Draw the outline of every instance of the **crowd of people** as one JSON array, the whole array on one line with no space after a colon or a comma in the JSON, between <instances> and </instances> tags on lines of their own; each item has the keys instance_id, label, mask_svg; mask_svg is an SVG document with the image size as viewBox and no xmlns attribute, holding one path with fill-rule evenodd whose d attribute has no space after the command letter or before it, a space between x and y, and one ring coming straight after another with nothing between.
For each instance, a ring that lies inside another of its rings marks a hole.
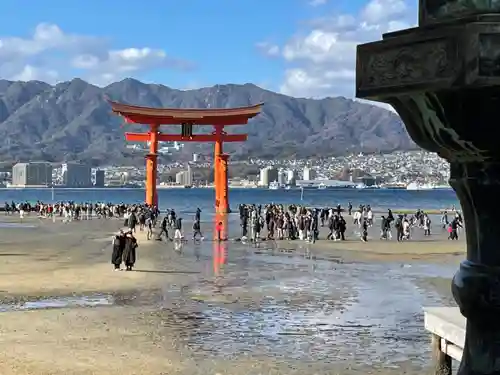
<instances>
[{"instance_id":1,"label":"crowd of people","mask_svg":"<svg viewBox=\"0 0 500 375\"><path fill-rule=\"evenodd\" d=\"M319 239L320 227L328 227L328 233L325 240L342 241L346 240L346 233L348 225L345 215L351 218L355 231L363 242L367 242L369 229L375 225L374 213L370 205L360 205L358 209L354 211L350 201L345 210L340 205L328 208L310 208L298 205L289 205L286 209L283 205L277 204L260 205L250 204L239 205L239 209L241 232L241 239L255 242L261 238L269 240L304 240L314 243ZM380 216L380 239L387 240L392 240L392 227L396 230L396 241L409 241L412 237L412 229L417 228L423 229L423 236L430 236L432 225L430 216L422 210L418 210L413 214L399 214L395 216L390 208L386 215ZM459 231L463 226L463 220L461 214L453 208L450 213L444 211L441 220L444 229L448 230L450 240L457 240ZM450 214L454 215L450 222L449 218ZM265 229L267 235L261 237Z\"/></svg>"},{"instance_id":2,"label":"crowd of people","mask_svg":"<svg viewBox=\"0 0 500 375\"><path fill-rule=\"evenodd\" d=\"M123 228L113 238L113 248L111 260L115 270L120 270L123 262L126 271L131 271L136 261L136 250L139 245L135 236L137 230L146 232L147 240L171 241L177 244L184 242L183 219L173 208L165 211L161 219L159 208L141 204L90 202L77 203L73 201L52 203L38 202L33 204L26 202L5 202L4 208L5 216L17 213L22 220L26 215L35 214L41 218L60 218L66 223L82 220L103 219L116 219L123 220ZM268 240L296 240L314 243L320 238L320 228L327 228L324 239L330 241L344 241L348 238L347 229L351 224L354 230L349 232L354 238L358 237L364 242L368 241L369 228L376 226L375 214L370 205L361 205L355 210L350 201L344 210L339 204L335 207L314 208L293 204L286 207L281 204L258 205L254 204L239 204L239 213L241 232L239 240L257 243ZM380 216L380 240L393 240L392 232L395 228L397 241L407 241L413 238L413 231L418 228L423 231L423 236L430 236L432 228L431 216L420 209L411 214L394 214L389 208L386 214ZM460 231L463 226L463 219L460 212L453 208L451 210L442 212L441 221L442 230L447 230L449 240L458 240ZM192 239L196 241L204 239L201 227L201 209L197 208L193 216ZM157 226L156 234L152 233Z\"/></svg>"},{"instance_id":3,"label":"crowd of people","mask_svg":"<svg viewBox=\"0 0 500 375\"><path fill-rule=\"evenodd\" d=\"M128 228L127 233L136 233L137 228L141 231L146 230L148 240L153 239L153 229L160 222L160 231L154 239L159 240L164 237L168 240L184 240L183 227L183 218L177 215L174 209L167 210L162 220L159 220L160 212L157 207L149 206L146 204L129 204L121 203L117 204L100 202L84 202L78 203L73 201L50 203L46 203L39 201L33 204L26 202L16 202L12 201L11 203L5 202L4 207L4 211L5 215L12 215L18 213L22 220L26 215L35 214L41 218L62 218L63 222L98 219L110 219L114 218L124 220L124 227ZM203 239L203 235L201 231L201 211L199 208L195 211L193 226L193 239ZM170 231L174 232L172 236L168 235Z\"/></svg>"},{"instance_id":4,"label":"crowd of people","mask_svg":"<svg viewBox=\"0 0 500 375\"><path fill-rule=\"evenodd\" d=\"M254 204L239 204L239 212L241 232L240 239L244 241L258 242L264 240L300 240L314 243L320 238L320 227L326 227L328 230L324 240L343 241L347 239L347 229L351 224L354 229L353 233L363 241L368 241L369 228L376 226L374 213L370 205L360 205L356 210L350 201L344 210L339 204L335 207L314 208L293 204L286 207L281 204L258 205ZM184 240L183 219L172 209L166 210L161 221L158 208L142 204L91 202L76 203L72 201L52 203L38 201L34 205L27 202L5 202L4 209L6 216L18 212L21 219L27 214L36 213L40 217L52 218L61 217L65 223L77 220L91 220L95 218L109 219L114 218L122 219L129 233L135 233L137 228L141 231L146 231L148 239L173 241ZM397 241L407 241L412 239L412 233L415 228L422 228L424 236L431 236L432 223L430 216L421 209L412 214L395 214L389 209L386 214L380 216L380 239L391 240L395 229ZM460 230L463 226L463 218L459 211L453 208L449 211L443 211L441 218L442 228L448 231L448 240L458 240ZM204 240L201 226L201 210L197 208L193 218L192 231L192 240ZM158 233L153 239L153 229L159 225Z\"/></svg>"},{"instance_id":5,"label":"crowd of people","mask_svg":"<svg viewBox=\"0 0 500 375\"><path fill-rule=\"evenodd\" d=\"M9 215L18 212L21 217L34 213L41 217L62 217L64 221L81 220L90 220L93 218L102 218L107 219L115 217L122 218L129 212L141 210L153 211L157 217L159 211L146 205L128 204L121 203L117 204L98 202L83 202L79 203L72 201L50 203L46 203L39 201L33 204L26 202L16 202L12 201L12 203L4 202L4 214Z\"/></svg>"}]
</instances>

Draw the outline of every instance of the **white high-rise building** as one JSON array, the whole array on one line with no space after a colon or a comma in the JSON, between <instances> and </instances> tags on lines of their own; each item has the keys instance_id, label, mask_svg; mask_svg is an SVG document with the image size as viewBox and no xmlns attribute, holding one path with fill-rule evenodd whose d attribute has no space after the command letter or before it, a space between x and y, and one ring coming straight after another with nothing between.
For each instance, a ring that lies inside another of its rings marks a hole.
<instances>
[{"instance_id":1,"label":"white high-rise building","mask_svg":"<svg viewBox=\"0 0 500 375\"><path fill-rule=\"evenodd\" d=\"M305 167L303 171L303 179L304 181L308 181L315 180L316 176L316 171L308 167Z\"/></svg>"},{"instance_id":2,"label":"white high-rise building","mask_svg":"<svg viewBox=\"0 0 500 375\"><path fill-rule=\"evenodd\" d=\"M198 160L199 155L195 153L192 155L192 160L195 164Z\"/></svg>"},{"instance_id":3,"label":"white high-rise building","mask_svg":"<svg viewBox=\"0 0 500 375\"><path fill-rule=\"evenodd\" d=\"M297 171L295 170L288 170L287 173L286 183L290 185L295 185L297 178Z\"/></svg>"},{"instance_id":4,"label":"white high-rise building","mask_svg":"<svg viewBox=\"0 0 500 375\"><path fill-rule=\"evenodd\" d=\"M185 172L185 181L184 185L187 186L192 186L193 184L193 174L190 164L189 166L188 164L187 169Z\"/></svg>"},{"instance_id":5,"label":"white high-rise building","mask_svg":"<svg viewBox=\"0 0 500 375\"><path fill-rule=\"evenodd\" d=\"M192 186L193 184L193 175L191 167L188 164L187 170L178 172L176 175L176 184L183 186Z\"/></svg>"},{"instance_id":6,"label":"white high-rise building","mask_svg":"<svg viewBox=\"0 0 500 375\"><path fill-rule=\"evenodd\" d=\"M175 181L177 185L184 185L184 171L181 171L176 173Z\"/></svg>"},{"instance_id":7,"label":"white high-rise building","mask_svg":"<svg viewBox=\"0 0 500 375\"><path fill-rule=\"evenodd\" d=\"M269 176L268 169L267 167L265 168L260 169L259 186L268 186L269 184Z\"/></svg>"}]
</instances>

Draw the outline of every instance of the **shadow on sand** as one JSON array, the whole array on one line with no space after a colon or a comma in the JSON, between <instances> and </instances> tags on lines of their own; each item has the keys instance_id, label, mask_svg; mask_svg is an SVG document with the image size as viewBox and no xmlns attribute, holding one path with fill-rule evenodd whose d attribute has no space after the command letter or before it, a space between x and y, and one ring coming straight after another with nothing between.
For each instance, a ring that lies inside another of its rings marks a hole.
<instances>
[{"instance_id":1,"label":"shadow on sand","mask_svg":"<svg viewBox=\"0 0 500 375\"><path fill-rule=\"evenodd\" d=\"M26 256L29 254L17 253L0 253L0 257L21 257Z\"/></svg>"},{"instance_id":2,"label":"shadow on sand","mask_svg":"<svg viewBox=\"0 0 500 375\"><path fill-rule=\"evenodd\" d=\"M135 269L134 272L149 273L169 274L198 274L201 272L193 271L185 271L165 270L147 270Z\"/></svg>"}]
</instances>

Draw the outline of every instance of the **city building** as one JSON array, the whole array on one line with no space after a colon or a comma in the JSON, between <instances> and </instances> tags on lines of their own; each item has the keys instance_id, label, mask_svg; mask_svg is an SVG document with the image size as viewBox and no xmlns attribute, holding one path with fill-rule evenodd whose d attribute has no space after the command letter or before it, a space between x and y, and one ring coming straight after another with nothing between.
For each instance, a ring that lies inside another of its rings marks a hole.
<instances>
[{"instance_id":1,"label":"city building","mask_svg":"<svg viewBox=\"0 0 500 375\"><path fill-rule=\"evenodd\" d=\"M308 181L315 180L316 178L316 171L308 167L304 167L303 172L303 181Z\"/></svg>"},{"instance_id":2,"label":"city building","mask_svg":"<svg viewBox=\"0 0 500 375\"><path fill-rule=\"evenodd\" d=\"M130 176L129 172L125 172L127 171L120 173L120 184L123 185L127 185L129 182L129 176Z\"/></svg>"},{"instance_id":3,"label":"city building","mask_svg":"<svg viewBox=\"0 0 500 375\"><path fill-rule=\"evenodd\" d=\"M188 165L187 168L188 169L184 172L186 173L185 178L186 178L184 186L192 186L193 184L193 173L190 165Z\"/></svg>"},{"instance_id":4,"label":"city building","mask_svg":"<svg viewBox=\"0 0 500 375\"><path fill-rule=\"evenodd\" d=\"M66 163L62 165L62 185L66 187L77 188L81 188L88 187L92 186L92 176L91 167L87 165L83 164L73 163Z\"/></svg>"},{"instance_id":5,"label":"city building","mask_svg":"<svg viewBox=\"0 0 500 375\"><path fill-rule=\"evenodd\" d=\"M297 178L297 171L293 169L294 170L288 170L287 173L286 184L293 186L297 185L296 184Z\"/></svg>"},{"instance_id":6,"label":"city building","mask_svg":"<svg viewBox=\"0 0 500 375\"><path fill-rule=\"evenodd\" d=\"M283 186L286 185L286 179L287 175L285 173L282 169L279 169L278 172L278 176L277 181L279 186Z\"/></svg>"},{"instance_id":7,"label":"city building","mask_svg":"<svg viewBox=\"0 0 500 375\"><path fill-rule=\"evenodd\" d=\"M269 166L260 170L260 174L259 185L260 186L268 187L270 183L278 180L278 175L279 173L277 169L273 167Z\"/></svg>"},{"instance_id":8,"label":"city building","mask_svg":"<svg viewBox=\"0 0 500 375\"><path fill-rule=\"evenodd\" d=\"M40 162L31 162L29 163L18 163L13 166L12 171L12 185L17 186L48 186L52 184L52 166L50 163Z\"/></svg>"},{"instance_id":9,"label":"city building","mask_svg":"<svg viewBox=\"0 0 500 375\"><path fill-rule=\"evenodd\" d=\"M175 176L175 183L178 185L183 185L184 181L184 171L179 171L181 172L177 172Z\"/></svg>"},{"instance_id":10,"label":"city building","mask_svg":"<svg viewBox=\"0 0 500 375\"><path fill-rule=\"evenodd\" d=\"M198 161L199 155L195 153L192 155L192 161L195 163Z\"/></svg>"},{"instance_id":11,"label":"city building","mask_svg":"<svg viewBox=\"0 0 500 375\"><path fill-rule=\"evenodd\" d=\"M181 171L176 174L176 184L183 186L187 186L191 187L193 184L193 173L191 167L188 165L187 169L185 171Z\"/></svg>"},{"instance_id":12,"label":"city building","mask_svg":"<svg viewBox=\"0 0 500 375\"><path fill-rule=\"evenodd\" d=\"M95 173L95 181L94 186L97 187L104 187L105 185L105 171L103 170L96 170Z\"/></svg>"}]
</instances>

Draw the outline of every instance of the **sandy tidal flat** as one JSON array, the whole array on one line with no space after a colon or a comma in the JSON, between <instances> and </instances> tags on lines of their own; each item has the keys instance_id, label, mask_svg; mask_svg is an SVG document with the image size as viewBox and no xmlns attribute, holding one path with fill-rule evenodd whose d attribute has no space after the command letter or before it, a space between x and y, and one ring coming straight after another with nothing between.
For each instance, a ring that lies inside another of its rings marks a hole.
<instances>
[{"instance_id":1,"label":"sandy tidal flat","mask_svg":"<svg viewBox=\"0 0 500 375\"><path fill-rule=\"evenodd\" d=\"M111 236L120 226L121 222L114 220L96 220L66 224L35 219L28 220L37 224L34 228L0 229L0 296L5 303L16 303L22 305L22 301L78 295L109 295L118 302L102 306L62 308L0 312L0 375L32 374L37 375L191 374L365 374L369 371L380 374L421 373L421 369L410 361L397 364L399 368L369 368L353 353L352 361L336 363L334 358L321 361L297 360L285 352L281 358L246 354L224 358L201 352L194 353L187 344L186 333L193 328L189 320L176 320L165 306L174 312L178 308L169 296L170 291L188 290L194 283L216 287L221 280L203 261L210 263L213 244L208 241L197 247L191 243L186 244L181 255L170 243L146 241L140 233L139 242L137 272L113 272L110 262ZM331 255L356 259L362 254L382 261L385 257L404 260L447 255L454 258L463 251L463 241L455 242L447 241L441 233L429 239L401 244L377 240L377 231L373 228L371 241L365 244L353 237L348 242L330 242L322 241L310 246L303 243L277 243L272 246L295 248L306 246L318 256ZM253 247L243 248L241 244L228 244L235 251L255 251ZM132 296L125 303L118 303L122 295ZM192 299L196 309L204 302ZM202 254L195 257L196 250ZM262 243L263 248L271 245Z\"/></svg>"}]
</instances>

